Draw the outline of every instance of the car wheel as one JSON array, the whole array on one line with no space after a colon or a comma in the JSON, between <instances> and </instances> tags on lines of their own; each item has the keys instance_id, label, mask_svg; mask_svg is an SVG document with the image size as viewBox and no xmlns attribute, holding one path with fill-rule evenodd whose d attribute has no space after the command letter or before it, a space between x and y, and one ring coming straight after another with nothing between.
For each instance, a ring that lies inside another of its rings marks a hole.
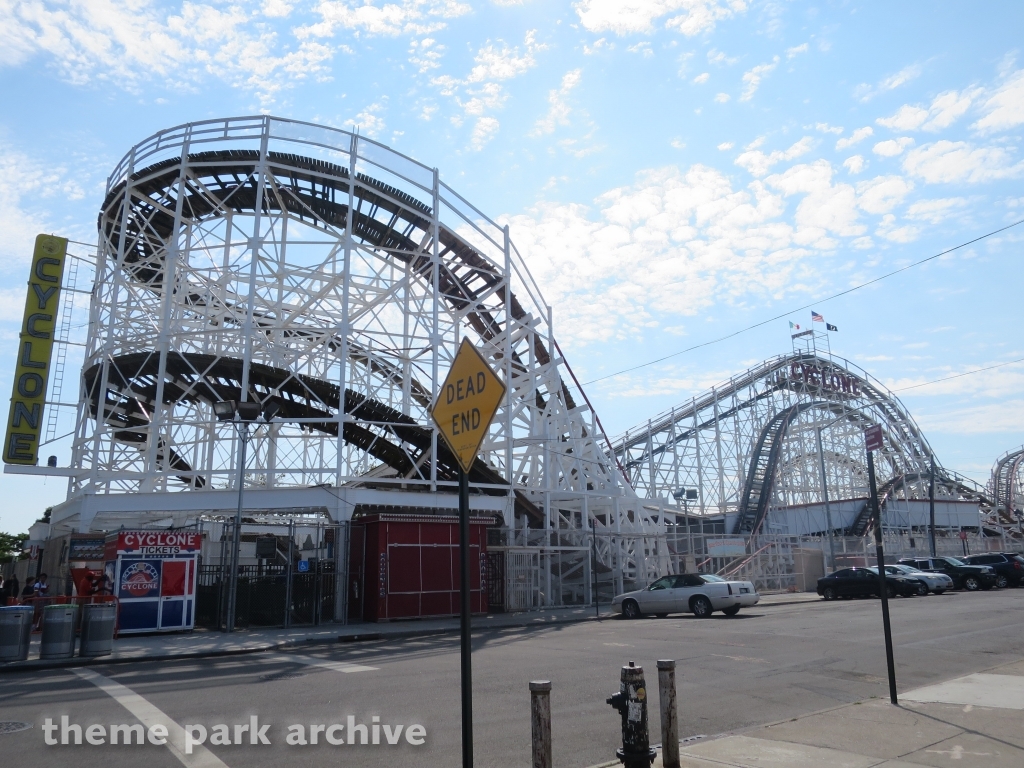
<instances>
[{"instance_id":1,"label":"car wheel","mask_svg":"<svg viewBox=\"0 0 1024 768\"><path fill-rule=\"evenodd\" d=\"M923 583L919 583L917 590L917 596L926 596L929 591L927 586Z\"/></svg>"},{"instance_id":2,"label":"car wheel","mask_svg":"<svg viewBox=\"0 0 1024 768\"><path fill-rule=\"evenodd\" d=\"M713 608L709 600L703 596L696 596L691 600L690 605L691 610L694 615L699 618L709 618L713 612Z\"/></svg>"},{"instance_id":3,"label":"car wheel","mask_svg":"<svg viewBox=\"0 0 1024 768\"><path fill-rule=\"evenodd\" d=\"M836 599L836 590L832 587L826 587L823 591L823 598L828 601Z\"/></svg>"},{"instance_id":4,"label":"car wheel","mask_svg":"<svg viewBox=\"0 0 1024 768\"><path fill-rule=\"evenodd\" d=\"M722 612L727 616L736 616L739 612L741 606L732 606L725 608Z\"/></svg>"},{"instance_id":5,"label":"car wheel","mask_svg":"<svg viewBox=\"0 0 1024 768\"><path fill-rule=\"evenodd\" d=\"M888 599L894 599L897 593L895 588L891 585L887 585L886 590L886 594Z\"/></svg>"},{"instance_id":6,"label":"car wheel","mask_svg":"<svg viewBox=\"0 0 1024 768\"><path fill-rule=\"evenodd\" d=\"M976 591L981 587L976 577L971 576L965 578L963 584L964 589L968 591Z\"/></svg>"},{"instance_id":7,"label":"car wheel","mask_svg":"<svg viewBox=\"0 0 1024 768\"><path fill-rule=\"evenodd\" d=\"M633 600L628 600L623 603L622 611L624 616L628 619L635 619L640 617L641 613L637 602Z\"/></svg>"},{"instance_id":8,"label":"car wheel","mask_svg":"<svg viewBox=\"0 0 1024 768\"><path fill-rule=\"evenodd\" d=\"M1006 576L1001 575L997 577L996 586L1001 589L1009 587L1009 581Z\"/></svg>"}]
</instances>

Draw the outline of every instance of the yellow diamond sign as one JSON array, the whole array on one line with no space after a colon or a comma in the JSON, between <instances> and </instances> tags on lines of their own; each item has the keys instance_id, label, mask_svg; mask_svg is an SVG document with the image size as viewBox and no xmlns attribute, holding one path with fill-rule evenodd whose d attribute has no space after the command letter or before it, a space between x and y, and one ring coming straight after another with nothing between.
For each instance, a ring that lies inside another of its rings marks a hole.
<instances>
[{"instance_id":1,"label":"yellow diamond sign","mask_svg":"<svg viewBox=\"0 0 1024 768\"><path fill-rule=\"evenodd\" d=\"M495 374L477 349L468 339L464 338L432 409L432 416L447 444L456 455L463 470L468 473L475 459L480 446L505 393L505 385Z\"/></svg>"}]
</instances>

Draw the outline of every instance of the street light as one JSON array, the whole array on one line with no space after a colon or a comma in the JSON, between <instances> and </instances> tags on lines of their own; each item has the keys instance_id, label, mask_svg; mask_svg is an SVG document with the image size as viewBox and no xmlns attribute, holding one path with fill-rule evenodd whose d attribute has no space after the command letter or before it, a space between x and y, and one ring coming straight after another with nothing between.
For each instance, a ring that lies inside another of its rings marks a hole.
<instances>
[{"instance_id":1,"label":"street light","mask_svg":"<svg viewBox=\"0 0 1024 768\"><path fill-rule=\"evenodd\" d=\"M258 402L228 400L212 404L214 413L219 421L231 422L238 428L240 440L238 463L238 502L234 521L226 628L227 633L234 632L237 604L237 586L240 551L240 531L244 489L244 476L246 463L247 445L249 438L249 425L259 420L262 412L264 422L270 422L280 410L280 404L270 401L265 408Z\"/></svg>"},{"instance_id":2,"label":"street light","mask_svg":"<svg viewBox=\"0 0 1024 768\"><path fill-rule=\"evenodd\" d=\"M819 458L821 482L821 487L827 522L830 556L830 569L833 573L836 567L835 560L834 530L831 515L827 489L826 474L821 435L822 430L847 417L845 415L836 418L826 424L815 427L816 441Z\"/></svg>"},{"instance_id":3,"label":"street light","mask_svg":"<svg viewBox=\"0 0 1024 768\"><path fill-rule=\"evenodd\" d=\"M696 500L698 497L698 489L689 489L684 487L678 489L672 493L673 497L677 502L682 501L684 505L684 518L686 522L688 547L688 556L694 558L692 531L691 523L688 512L688 500ZM703 532L703 524L702 526L702 534Z\"/></svg>"}]
</instances>

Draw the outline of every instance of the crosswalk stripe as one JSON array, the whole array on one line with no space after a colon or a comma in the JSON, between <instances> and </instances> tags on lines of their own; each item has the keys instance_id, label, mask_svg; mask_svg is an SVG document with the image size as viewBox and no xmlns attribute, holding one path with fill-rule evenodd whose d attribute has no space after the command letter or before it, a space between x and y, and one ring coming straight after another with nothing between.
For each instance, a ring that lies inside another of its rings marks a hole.
<instances>
[{"instance_id":1,"label":"crosswalk stripe","mask_svg":"<svg viewBox=\"0 0 1024 768\"><path fill-rule=\"evenodd\" d=\"M168 734L166 746L186 768L227 768L226 764L206 748L200 745L193 746L191 754L185 754L185 731L175 721L146 699L129 688L105 676L87 668L75 668L70 670L81 678L91 683L107 694L142 723L147 730L153 725L160 724L167 728Z\"/></svg>"}]
</instances>

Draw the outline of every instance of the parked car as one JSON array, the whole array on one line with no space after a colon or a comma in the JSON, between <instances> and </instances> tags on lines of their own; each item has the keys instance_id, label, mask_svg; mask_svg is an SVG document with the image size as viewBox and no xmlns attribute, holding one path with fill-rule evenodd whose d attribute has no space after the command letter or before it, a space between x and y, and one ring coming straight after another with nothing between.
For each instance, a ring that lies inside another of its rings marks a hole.
<instances>
[{"instance_id":1,"label":"parked car","mask_svg":"<svg viewBox=\"0 0 1024 768\"><path fill-rule=\"evenodd\" d=\"M967 556L962 559L966 564L991 567L995 571L997 579L996 586L1002 588L1009 586L1020 586L1024 581L1024 557L1014 553L995 552Z\"/></svg>"},{"instance_id":2,"label":"parked car","mask_svg":"<svg viewBox=\"0 0 1024 768\"><path fill-rule=\"evenodd\" d=\"M704 619L719 610L728 616L735 616L741 608L756 605L760 596L750 581L728 581L715 575L703 574L679 574L660 578L644 589L625 593L614 598L612 604L613 610L621 612L624 617L631 619L646 615L664 616L670 613L688 612Z\"/></svg>"},{"instance_id":3,"label":"parked car","mask_svg":"<svg viewBox=\"0 0 1024 768\"><path fill-rule=\"evenodd\" d=\"M924 583L929 591L941 595L946 591L954 588L953 580L944 573L922 571L909 565L885 565L886 572L895 575L899 574L916 579ZM876 573L878 569L872 568Z\"/></svg>"},{"instance_id":4,"label":"parked car","mask_svg":"<svg viewBox=\"0 0 1024 768\"><path fill-rule=\"evenodd\" d=\"M878 596L880 592L877 571L862 567L855 567L840 570L819 579L817 583L817 593L826 600L833 600L840 597L845 598ZM923 582L900 575L886 574L885 578L888 597L903 596L914 596L922 593L927 594L927 588Z\"/></svg>"},{"instance_id":5,"label":"parked car","mask_svg":"<svg viewBox=\"0 0 1024 768\"><path fill-rule=\"evenodd\" d=\"M997 577L994 569L988 566L970 565L957 558L946 556L940 557L929 557L907 558L899 560L899 564L910 566L923 571L944 573L952 579L956 589L964 589L968 591L987 590L997 586Z\"/></svg>"}]
</instances>

